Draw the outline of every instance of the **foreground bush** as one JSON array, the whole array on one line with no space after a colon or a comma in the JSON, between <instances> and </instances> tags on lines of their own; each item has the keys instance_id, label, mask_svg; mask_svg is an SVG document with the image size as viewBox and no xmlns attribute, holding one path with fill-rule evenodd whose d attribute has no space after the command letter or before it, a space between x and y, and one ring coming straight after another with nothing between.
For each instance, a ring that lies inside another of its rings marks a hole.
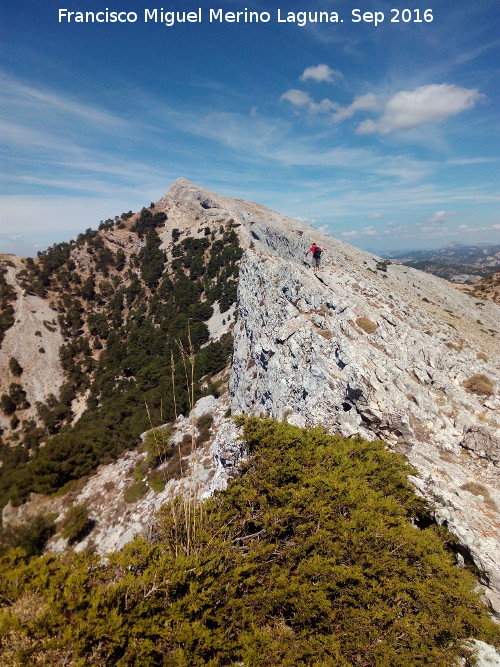
<instances>
[{"instance_id":1,"label":"foreground bush","mask_svg":"<svg viewBox=\"0 0 500 667\"><path fill-rule=\"evenodd\" d=\"M241 478L196 510L180 500L162 509L154 544L137 539L103 566L95 555L75 554L64 559L49 555L26 564L21 551L11 551L0 563L4 577L0 586L0 632L3 654L14 664L77 665L200 665L293 666L297 665L370 666L455 665L458 657L467 655L466 639L473 636L498 644L499 634L473 590L476 583L471 574L454 566L445 538L434 526L421 531L410 522L426 511L406 480L410 470L401 457L385 450L382 443L330 436L320 428L307 431L286 424L253 419L241 420L251 456Z\"/></svg>"}]
</instances>

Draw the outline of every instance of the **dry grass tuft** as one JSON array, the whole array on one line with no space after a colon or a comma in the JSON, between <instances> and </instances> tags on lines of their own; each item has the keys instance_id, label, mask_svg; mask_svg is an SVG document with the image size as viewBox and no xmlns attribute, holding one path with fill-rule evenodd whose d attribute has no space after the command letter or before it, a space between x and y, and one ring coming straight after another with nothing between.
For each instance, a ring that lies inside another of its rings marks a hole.
<instances>
[{"instance_id":1,"label":"dry grass tuft","mask_svg":"<svg viewBox=\"0 0 500 667\"><path fill-rule=\"evenodd\" d=\"M361 317L356 319L356 324L364 331L369 334L374 333L378 327L378 325L366 317Z\"/></svg>"},{"instance_id":2,"label":"dry grass tuft","mask_svg":"<svg viewBox=\"0 0 500 667\"><path fill-rule=\"evenodd\" d=\"M330 331L322 329L318 327L315 327L317 333L327 340L330 340L333 336L334 334Z\"/></svg>"},{"instance_id":3,"label":"dry grass tuft","mask_svg":"<svg viewBox=\"0 0 500 667\"><path fill-rule=\"evenodd\" d=\"M474 481L470 481L462 485L460 488L469 492L477 496L482 496L485 503L493 509L498 509L488 490L483 484Z\"/></svg>"},{"instance_id":4,"label":"dry grass tuft","mask_svg":"<svg viewBox=\"0 0 500 667\"><path fill-rule=\"evenodd\" d=\"M483 374L475 374L463 382L463 385L468 393L479 395L483 395L490 396L494 393L494 383L490 378Z\"/></svg>"}]
</instances>

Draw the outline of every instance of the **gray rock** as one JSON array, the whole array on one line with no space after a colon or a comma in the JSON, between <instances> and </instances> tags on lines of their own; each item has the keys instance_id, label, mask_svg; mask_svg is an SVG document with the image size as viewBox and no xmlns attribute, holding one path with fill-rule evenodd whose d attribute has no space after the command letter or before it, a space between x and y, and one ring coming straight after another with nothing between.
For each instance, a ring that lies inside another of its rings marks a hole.
<instances>
[{"instance_id":1,"label":"gray rock","mask_svg":"<svg viewBox=\"0 0 500 667\"><path fill-rule=\"evenodd\" d=\"M500 464L500 444L493 429L488 429L483 426L474 425L465 429L463 439L459 442L462 447L475 453L482 458L486 459L497 466Z\"/></svg>"}]
</instances>

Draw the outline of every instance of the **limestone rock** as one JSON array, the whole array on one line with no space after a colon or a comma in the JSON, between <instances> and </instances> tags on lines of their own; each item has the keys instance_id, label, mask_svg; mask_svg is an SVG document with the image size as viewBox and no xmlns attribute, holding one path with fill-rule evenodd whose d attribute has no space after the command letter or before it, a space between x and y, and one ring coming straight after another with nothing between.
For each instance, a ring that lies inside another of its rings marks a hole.
<instances>
[{"instance_id":1,"label":"limestone rock","mask_svg":"<svg viewBox=\"0 0 500 667\"><path fill-rule=\"evenodd\" d=\"M475 453L482 458L492 462L496 466L500 466L500 444L493 429L488 429L483 426L473 425L465 430L463 438L460 443L462 447Z\"/></svg>"},{"instance_id":2,"label":"limestone rock","mask_svg":"<svg viewBox=\"0 0 500 667\"><path fill-rule=\"evenodd\" d=\"M446 524L458 537L464 551L486 574L486 593L493 607L500 613L500 507L497 423L494 416L499 407L498 328L500 308L492 302L479 302L440 278L380 258L334 239L301 222L252 203L224 198L179 178L160 203L180 226L195 218L199 225L233 219L246 252L241 262L232 374L230 383L232 413L270 414L305 427L320 424L334 433L384 439L392 447L405 454L419 473L413 480L416 488L435 508L436 521ZM490 396L468 393L462 383L479 373L493 381L494 393ZM313 240L324 249L320 271L314 274L304 255Z\"/></svg>"},{"instance_id":3,"label":"limestone rock","mask_svg":"<svg viewBox=\"0 0 500 667\"><path fill-rule=\"evenodd\" d=\"M10 255L1 257L8 259L2 263L6 270L5 280L14 288L17 299L13 302L15 322L5 333L4 339L0 347L0 394L8 393L10 383L20 384L26 393L26 398L30 406L18 412L19 419L25 420L36 418L35 402L45 402L50 394L57 394L64 381L64 377L59 356L59 348L64 343L57 318L57 314L48 301L34 295L24 293L17 278L17 274L25 267L21 258ZM10 357L15 357L24 371L20 377L13 376L9 367ZM9 418L0 411L0 427L9 432Z\"/></svg>"},{"instance_id":4,"label":"limestone rock","mask_svg":"<svg viewBox=\"0 0 500 667\"><path fill-rule=\"evenodd\" d=\"M266 414L302 425L321 425L345 436L358 434L368 439L382 438L407 457L420 473L414 480L417 490L435 506L437 520L448 525L458 536L464 549L487 574L490 600L499 610L500 496L496 454L495 411L499 406L498 342L495 331L500 315L497 305L477 302L437 277L391 263L326 236L308 225L255 204L222 198L179 179L169 191L163 202L174 202L177 211L188 211L202 223L215 219L233 218L246 251L241 264L231 388L232 413ZM484 374L494 382L495 393L489 397L468 393L462 383L475 374ZM321 270L314 274L304 257L313 239L324 249Z\"/></svg>"}]
</instances>

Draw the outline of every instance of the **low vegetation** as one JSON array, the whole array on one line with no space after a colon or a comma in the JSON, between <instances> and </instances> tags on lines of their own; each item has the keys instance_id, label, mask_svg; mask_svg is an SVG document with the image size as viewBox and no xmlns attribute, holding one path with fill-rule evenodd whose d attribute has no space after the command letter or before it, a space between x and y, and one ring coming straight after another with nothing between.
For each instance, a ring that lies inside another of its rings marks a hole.
<instances>
[{"instance_id":1,"label":"low vegetation","mask_svg":"<svg viewBox=\"0 0 500 667\"><path fill-rule=\"evenodd\" d=\"M86 505L76 504L69 508L65 517L61 522L60 528L61 536L66 539L71 545L79 541L89 533L93 526L93 521L90 519L88 509Z\"/></svg>"},{"instance_id":2,"label":"low vegetation","mask_svg":"<svg viewBox=\"0 0 500 667\"><path fill-rule=\"evenodd\" d=\"M49 555L27 561L23 550L10 550L0 561L3 576L0 582L0 647L10 664L26 664L173 665L332 666L456 665L459 658L468 656L467 639L473 636L498 645L500 634L474 590L476 581L468 571L455 566L448 535L439 527L416 528L427 510L406 479L411 470L400 456L385 449L383 443L331 436L319 427L308 431L284 423L239 418L251 455L244 465L243 474L224 491L186 514L182 500L163 507L152 543L137 539L119 553L111 554L106 565L94 554ZM27 601L37 600L26 613Z\"/></svg>"},{"instance_id":3,"label":"low vegetation","mask_svg":"<svg viewBox=\"0 0 500 667\"><path fill-rule=\"evenodd\" d=\"M145 482L141 480L133 484L125 489L124 494L124 498L125 502L130 503L135 503L149 491L149 487Z\"/></svg>"},{"instance_id":4,"label":"low vegetation","mask_svg":"<svg viewBox=\"0 0 500 667\"><path fill-rule=\"evenodd\" d=\"M56 531L54 520L56 515L47 515L39 514L29 518L22 523L10 524L6 526L0 526L0 554L4 555L11 549L20 548L25 553L26 557L36 556L41 554L47 541Z\"/></svg>"},{"instance_id":5,"label":"low vegetation","mask_svg":"<svg viewBox=\"0 0 500 667\"><path fill-rule=\"evenodd\" d=\"M479 395L490 396L494 393L494 384L492 380L487 376L483 374L475 374L462 383L468 393Z\"/></svg>"},{"instance_id":6,"label":"low vegetation","mask_svg":"<svg viewBox=\"0 0 500 667\"><path fill-rule=\"evenodd\" d=\"M16 358L12 356L9 360L9 367L10 371L14 376L18 377L22 375L23 371L23 369Z\"/></svg>"},{"instance_id":7,"label":"low vegetation","mask_svg":"<svg viewBox=\"0 0 500 667\"><path fill-rule=\"evenodd\" d=\"M0 346L2 342L6 331L11 327L14 322L15 316L15 310L13 305L17 298L14 288L8 283L5 277L7 270L4 266L4 264L0 264Z\"/></svg>"},{"instance_id":8,"label":"low vegetation","mask_svg":"<svg viewBox=\"0 0 500 667\"><path fill-rule=\"evenodd\" d=\"M364 331L369 334L373 333L378 329L378 325L368 318L366 317L361 317L356 319L356 324Z\"/></svg>"}]
</instances>

